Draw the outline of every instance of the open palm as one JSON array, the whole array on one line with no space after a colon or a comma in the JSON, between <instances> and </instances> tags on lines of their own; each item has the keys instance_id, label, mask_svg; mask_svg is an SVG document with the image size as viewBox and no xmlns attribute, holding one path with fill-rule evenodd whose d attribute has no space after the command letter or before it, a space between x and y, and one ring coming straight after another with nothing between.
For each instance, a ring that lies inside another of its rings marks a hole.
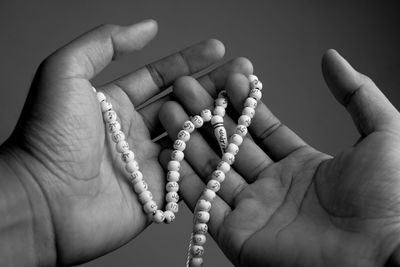
<instances>
[{"instance_id":1,"label":"open palm","mask_svg":"<svg viewBox=\"0 0 400 267\"><path fill-rule=\"evenodd\" d=\"M356 144L334 157L319 152L309 146L283 124L261 103L257 107L256 115L249 130L253 139L245 138L232 168L224 182L213 205L209 227L210 233L225 253L236 266L382 266L390 259L398 260L396 248L399 243L400 215L400 196L397 191L400 186L400 125L398 112L369 79L353 70L349 64L332 49L324 56L323 69L326 80L334 95L350 112L362 136ZM184 199L192 209L218 161L218 154L209 145L213 130L207 129L202 135L198 132L193 134L186 150L185 158L188 163L183 164L184 177L181 184ZM186 112L197 114L204 108L211 108L216 91L205 90L192 78L182 78L175 83L174 92L186 111L176 102L165 103L160 115L172 137L187 117ZM225 88L236 112L240 114L243 101L247 97L249 85L247 78L242 75L233 75L228 81ZM231 134L235 126L233 119L226 118L224 123ZM167 162L165 151L161 156L162 161Z\"/></svg>"}]
</instances>

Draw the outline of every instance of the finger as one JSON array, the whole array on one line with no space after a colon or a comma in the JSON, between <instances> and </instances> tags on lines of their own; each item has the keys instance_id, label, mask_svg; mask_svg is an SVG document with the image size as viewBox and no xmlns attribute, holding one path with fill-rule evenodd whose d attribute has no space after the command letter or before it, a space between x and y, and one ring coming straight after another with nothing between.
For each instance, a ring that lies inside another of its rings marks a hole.
<instances>
[{"instance_id":1,"label":"finger","mask_svg":"<svg viewBox=\"0 0 400 267\"><path fill-rule=\"evenodd\" d=\"M181 163L180 176L179 189L180 187L179 193L180 195L191 210L194 211L196 204L206 186L202 180L196 174L188 163L184 159ZM216 238L219 227L223 222L227 214L231 213L231 209L227 203L225 202L217 195L214 200L212 204L212 208L210 211L210 221L208 222L209 230L210 234ZM164 168L167 169L167 165L170 159L171 150L163 150L159 157L161 163Z\"/></svg>"},{"instance_id":2,"label":"finger","mask_svg":"<svg viewBox=\"0 0 400 267\"><path fill-rule=\"evenodd\" d=\"M191 77L182 77L175 82L174 87L174 94L187 111L192 114L200 114L201 111L206 108L213 110L214 100L209 94L196 80ZM253 182L261 171L273 162L252 140L247 137L245 137L238 153L235 158L234 166L235 170L245 178L247 182ZM226 128L229 136L234 133L237 124L227 115L224 116L224 125ZM203 127L207 130L208 136L210 139L215 140L214 131L212 125L206 125Z\"/></svg>"},{"instance_id":3,"label":"finger","mask_svg":"<svg viewBox=\"0 0 400 267\"><path fill-rule=\"evenodd\" d=\"M207 183L212 173L216 168L217 164L221 161L220 157L213 151L197 130L191 133L190 141L186 143L185 158L191 165L194 171L202 178L205 183ZM160 111L160 120L168 133L171 139L175 140L178 133L182 128L183 123L189 119L182 107L176 102L170 101L163 105ZM226 175L226 179L221 186L221 190L217 193L225 202L232 206L235 206L235 198L247 185L244 179L232 168Z\"/></svg>"},{"instance_id":4,"label":"finger","mask_svg":"<svg viewBox=\"0 0 400 267\"><path fill-rule=\"evenodd\" d=\"M157 34L157 23L153 20L146 20L139 23L128 26L106 25L100 26L81 36L56 52L46 60L46 68L57 78L81 78L89 80L95 76L114 59L116 59L127 53L140 49L148 43Z\"/></svg>"},{"instance_id":5,"label":"finger","mask_svg":"<svg viewBox=\"0 0 400 267\"><path fill-rule=\"evenodd\" d=\"M256 111L251 123L249 129L254 139L274 161L278 161L300 148L306 146L306 143L287 127L280 122L266 106L263 102L260 101L257 106ZM243 108L243 104L249 93L249 81L246 76L239 74L233 74L227 79L226 89L230 100L235 110L240 114Z\"/></svg>"},{"instance_id":6,"label":"finger","mask_svg":"<svg viewBox=\"0 0 400 267\"><path fill-rule=\"evenodd\" d=\"M219 91L224 87L226 80L231 72L235 72L242 73L247 76L252 72L253 68L251 63L248 59L244 58L236 58L224 64L205 74L198 78L198 81L204 89L212 95L216 96ZM158 112L163 104L168 101L173 99L169 96L165 96L150 104L138 110L138 111L143 117L150 132L153 137L160 135L164 130L160 123L158 119Z\"/></svg>"},{"instance_id":7,"label":"finger","mask_svg":"<svg viewBox=\"0 0 400 267\"><path fill-rule=\"evenodd\" d=\"M211 39L196 44L148 65L124 76L111 83L111 85L115 85L122 89L126 92L134 106L139 106L171 85L178 76L189 75L198 72L210 66L222 58L225 52L224 46L219 40Z\"/></svg>"},{"instance_id":8,"label":"finger","mask_svg":"<svg viewBox=\"0 0 400 267\"><path fill-rule=\"evenodd\" d=\"M351 65L337 52L331 49L326 52L322 60L322 69L325 80L333 94L340 103L345 106L351 115L361 135L365 136L375 131L384 130L393 130L394 125L399 130L399 113L390 102L378 88L371 79L353 69Z\"/></svg>"}]
</instances>

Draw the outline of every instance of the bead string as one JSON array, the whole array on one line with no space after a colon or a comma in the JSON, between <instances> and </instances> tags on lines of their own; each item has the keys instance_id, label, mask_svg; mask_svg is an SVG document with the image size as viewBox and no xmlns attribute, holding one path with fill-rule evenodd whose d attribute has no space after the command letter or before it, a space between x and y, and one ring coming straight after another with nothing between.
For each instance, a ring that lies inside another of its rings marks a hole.
<instances>
[{"instance_id":1,"label":"bead string","mask_svg":"<svg viewBox=\"0 0 400 267\"><path fill-rule=\"evenodd\" d=\"M93 87L93 91L96 92L106 126L116 147L117 152L121 153L121 159L125 164L125 168L129 175L127 179L131 182L145 213L151 216L154 223L172 223L175 219L175 214L179 209L178 203L179 199L178 190L179 192L180 168L180 163L184 157L184 151L186 147L186 142L190 141L190 135L195 129L203 126L204 122L211 122L214 129L214 134L219 144L222 154L221 160L213 172L209 181L201 196L197 202L194 213L194 223L187 255L186 266L194 267L203 265L204 244L206 243L206 235L208 231L208 226L207 224L210 219L210 212L213 201L233 163L238 152L241 144L248 131L247 130L255 113L255 109L262 95L262 84L255 75L249 75L250 91L248 96L244 102L244 107L238 121L234 134L228 140L224 122L225 110L228 104L226 91L222 90L215 101L215 106L212 113L209 109L202 110L200 114L193 116L183 124L182 129L178 134L173 146L174 150L171 153L171 158L167 166L168 172L166 176L167 181L166 186L167 193L165 197L166 202L165 211L160 210L155 202L146 182L144 181L142 172L139 169L139 165L135 158L134 152L130 150L125 134L121 130L121 126L116 113L112 108L112 104L106 100L106 96Z\"/></svg>"}]
</instances>

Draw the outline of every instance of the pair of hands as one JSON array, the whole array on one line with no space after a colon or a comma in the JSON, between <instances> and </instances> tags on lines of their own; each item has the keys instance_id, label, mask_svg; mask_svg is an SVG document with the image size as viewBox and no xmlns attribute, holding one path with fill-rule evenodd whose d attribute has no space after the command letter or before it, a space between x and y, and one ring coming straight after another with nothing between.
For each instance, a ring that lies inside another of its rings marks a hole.
<instances>
[{"instance_id":1,"label":"pair of hands","mask_svg":"<svg viewBox=\"0 0 400 267\"><path fill-rule=\"evenodd\" d=\"M399 114L370 79L355 71L336 51L328 51L323 58L323 73L328 85L339 102L346 106L362 136L358 142L335 157L317 151L308 145L273 115L263 103L259 104L250 129L251 138L245 139L236 160L213 205L209 225L210 233L234 265L249 266L368 266L383 265L389 257L397 263L400 222L400 166L400 127ZM17 127L10 139L2 146L0 158L16 175L24 188L30 203L36 248L36 264L42 263L70 265L96 258L126 243L145 229L149 222L132 190L114 147L106 133L97 99L91 88L90 80L114 59L141 48L154 37L157 31L157 24L152 20L125 27L107 25L97 28L73 41L50 56L39 68ZM247 74L252 73L252 65L247 59L237 58L196 79L189 77L178 78L204 69L221 59L225 49L218 40L207 40L141 68L97 89L104 92L118 114L124 132L158 204L163 204L165 177L163 169L169 160L170 151L159 143L153 143L150 138L160 133L161 122L173 140L189 114L198 114L203 108L211 107L219 89L226 88L233 110L225 119L228 134L232 133L235 119L248 92ZM218 159L215 148L207 144L212 130L206 127L203 132L194 132L187 146L181 172L180 194L192 210ZM143 108L136 108L174 82L174 95L181 105L165 97Z\"/></svg>"}]
</instances>

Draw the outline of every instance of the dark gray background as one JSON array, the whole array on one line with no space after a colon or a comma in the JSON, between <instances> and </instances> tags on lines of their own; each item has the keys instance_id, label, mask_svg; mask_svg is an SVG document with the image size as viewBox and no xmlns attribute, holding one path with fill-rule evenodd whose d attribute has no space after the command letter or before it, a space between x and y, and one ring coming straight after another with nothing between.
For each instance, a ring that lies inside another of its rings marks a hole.
<instances>
[{"instance_id":1,"label":"dark gray background","mask_svg":"<svg viewBox=\"0 0 400 267\"><path fill-rule=\"evenodd\" d=\"M313 146L333 155L346 146L353 144L359 136L344 109L336 103L324 83L320 72L320 58L327 48L336 48L359 70L370 76L399 109L400 105L399 91L400 87L400 38L399 34L400 10L396 1L213 1L149 1L0 1L0 75L1 79L0 116L0 142L4 141L10 134L18 118L36 68L41 61L54 50L90 28L102 23L128 24L147 18L156 19L159 23L159 36L143 50L113 64L96 79L97 84L114 78L189 45L207 38L217 38L225 43L227 52L225 60L239 56L248 57L254 64L255 72L263 81L265 89L263 99L281 120L288 125ZM182 208L176 222L172 225L152 226L136 239L119 250L82 266L183 266L191 225L191 214L186 208ZM207 243L205 256L206 266L232 266L212 241Z\"/></svg>"}]
</instances>

